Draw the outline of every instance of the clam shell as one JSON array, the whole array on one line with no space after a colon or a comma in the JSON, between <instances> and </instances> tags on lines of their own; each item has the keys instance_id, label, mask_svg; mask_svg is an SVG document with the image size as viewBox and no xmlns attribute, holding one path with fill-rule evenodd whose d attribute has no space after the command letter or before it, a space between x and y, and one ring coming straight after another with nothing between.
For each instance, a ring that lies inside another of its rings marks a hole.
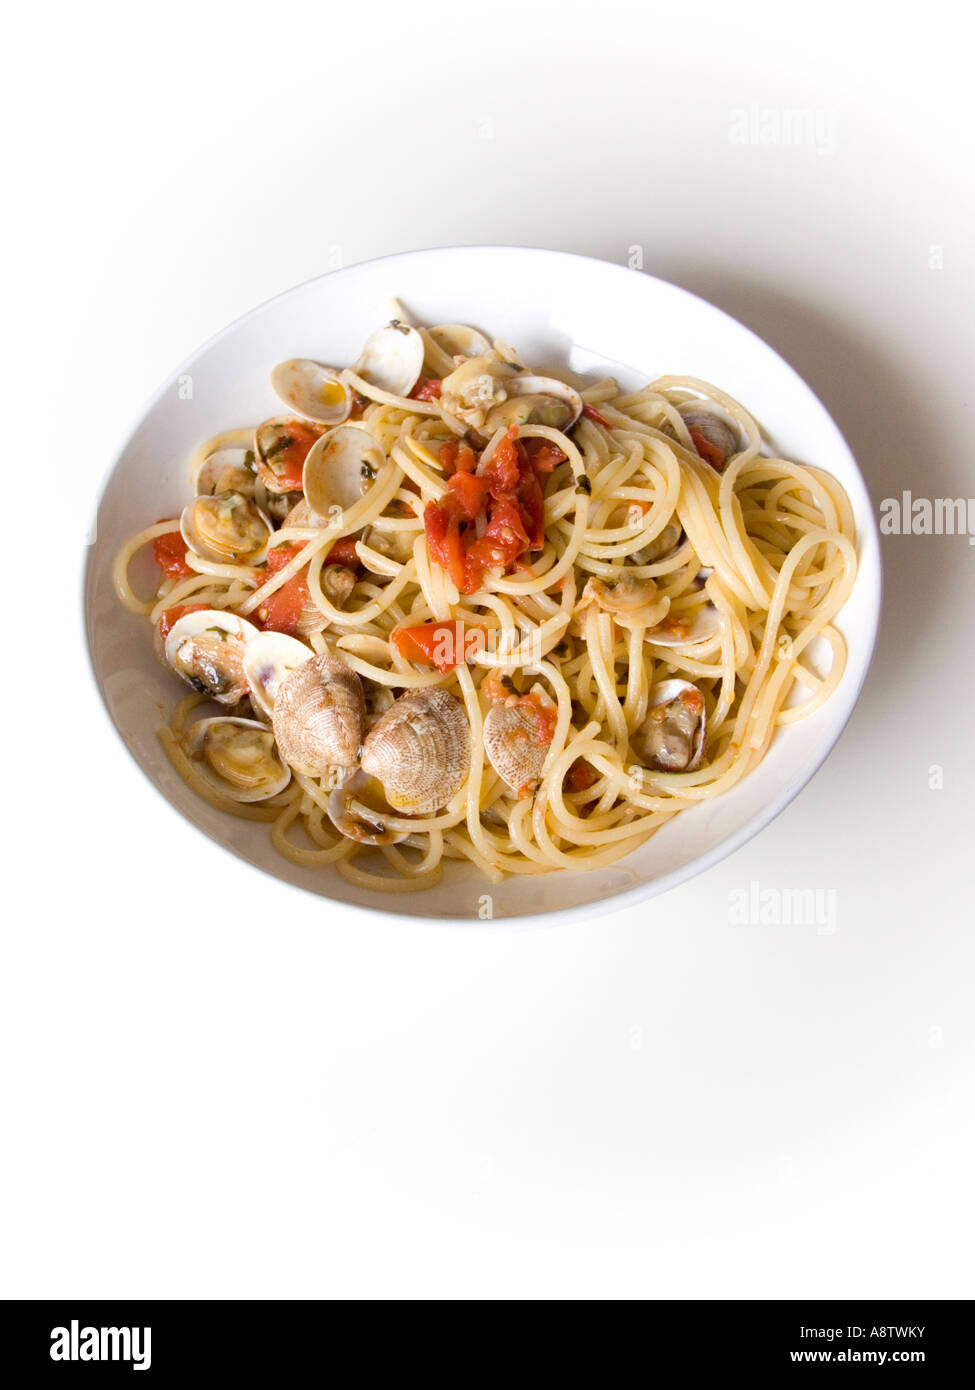
<instances>
[{"instance_id":1,"label":"clam shell","mask_svg":"<svg viewBox=\"0 0 975 1390\"><path fill-rule=\"evenodd\" d=\"M313 511L305 498L302 496L284 516L282 523L283 528L318 529L327 524L326 520Z\"/></svg>"},{"instance_id":2,"label":"clam shell","mask_svg":"<svg viewBox=\"0 0 975 1390\"><path fill-rule=\"evenodd\" d=\"M484 746L486 755L495 772L520 797L532 792L539 779L548 749L547 745L540 745L536 739L537 721L528 708L515 704L494 703L487 712L484 722Z\"/></svg>"},{"instance_id":3,"label":"clam shell","mask_svg":"<svg viewBox=\"0 0 975 1390\"><path fill-rule=\"evenodd\" d=\"M264 558L273 528L271 521L251 498L238 491L199 495L185 507L181 516L180 531L189 549L201 558L218 563L257 564Z\"/></svg>"},{"instance_id":4,"label":"clam shell","mask_svg":"<svg viewBox=\"0 0 975 1390\"><path fill-rule=\"evenodd\" d=\"M220 704L234 705L249 691L244 662L247 642L258 635L258 629L248 621L228 612L206 609L184 615L174 624L167 636L164 647L165 660L180 678L199 692L208 694Z\"/></svg>"},{"instance_id":5,"label":"clam shell","mask_svg":"<svg viewBox=\"0 0 975 1390\"><path fill-rule=\"evenodd\" d=\"M290 672L307 662L313 654L308 646L294 638L271 630L259 632L254 628L254 634L247 643L243 655L243 667L253 703L269 717L272 713L278 688Z\"/></svg>"},{"instance_id":6,"label":"clam shell","mask_svg":"<svg viewBox=\"0 0 975 1390\"><path fill-rule=\"evenodd\" d=\"M277 687L271 715L272 725L282 757L294 768L306 776L324 777L332 767L352 767L358 762L364 731L364 698L361 679L345 662L328 654L313 657L287 674Z\"/></svg>"},{"instance_id":7,"label":"clam shell","mask_svg":"<svg viewBox=\"0 0 975 1390\"><path fill-rule=\"evenodd\" d=\"M265 509L269 517L279 525L284 525L286 519L296 508L302 499L303 495L299 489L282 493L266 493Z\"/></svg>"},{"instance_id":8,"label":"clam shell","mask_svg":"<svg viewBox=\"0 0 975 1390\"><path fill-rule=\"evenodd\" d=\"M708 403L694 401L685 403L677 408L688 428L693 426L712 444L721 451L726 459L740 451L742 447L737 430L728 417L723 414L718 407Z\"/></svg>"},{"instance_id":9,"label":"clam shell","mask_svg":"<svg viewBox=\"0 0 975 1390\"><path fill-rule=\"evenodd\" d=\"M338 425L348 418L352 408L353 394L335 369L306 358L294 358L277 364L272 371L270 379L272 388L288 409L304 419L328 426Z\"/></svg>"},{"instance_id":10,"label":"clam shell","mask_svg":"<svg viewBox=\"0 0 975 1390\"><path fill-rule=\"evenodd\" d=\"M197 495L210 495L218 493L235 492L249 498L254 496L256 475L254 450L241 446L229 446L217 449L203 460L195 479Z\"/></svg>"},{"instance_id":11,"label":"clam shell","mask_svg":"<svg viewBox=\"0 0 975 1390\"><path fill-rule=\"evenodd\" d=\"M370 548L398 565L408 563L412 557L415 540L421 532L417 529L407 529L385 530L374 525L366 529L363 537L364 543Z\"/></svg>"},{"instance_id":12,"label":"clam shell","mask_svg":"<svg viewBox=\"0 0 975 1390\"><path fill-rule=\"evenodd\" d=\"M657 588L654 580L634 575L629 568L619 567L615 577L609 580L593 577L587 580L580 599L581 606L593 601L605 612L617 614L632 614L648 609L657 603Z\"/></svg>"},{"instance_id":13,"label":"clam shell","mask_svg":"<svg viewBox=\"0 0 975 1390\"><path fill-rule=\"evenodd\" d=\"M283 790L291 780L291 770L277 757L272 736L265 725L257 721L234 717L216 717L202 720L192 726L186 740L186 750L201 776L224 795L238 802L251 802L265 799Z\"/></svg>"},{"instance_id":14,"label":"clam shell","mask_svg":"<svg viewBox=\"0 0 975 1390\"><path fill-rule=\"evenodd\" d=\"M508 398L508 387L517 378L518 369L510 363L500 361L492 351L485 355L466 359L442 380L440 404L448 415L465 425L475 429L482 427L488 414Z\"/></svg>"},{"instance_id":15,"label":"clam shell","mask_svg":"<svg viewBox=\"0 0 975 1390\"><path fill-rule=\"evenodd\" d=\"M680 772L694 770L702 761L706 743L706 730L707 720L703 697L699 689L688 681L676 678L661 682L652 689L649 704L649 712L671 704L686 692L693 692L701 702L701 714L694 731L691 755L689 762L675 761L673 751L669 756L658 752L654 754L649 745L649 737L655 726L659 730L659 721L653 720L651 714L633 737L633 743L646 765L655 767L659 770Z\"/></svg>"},{"instance_id":16,"label":"clam shell","mask_svg":"<svg viewBox=\"0 0 975 1390\"><path fill-rule=\"evenodd\" d=\"M355 772L329 794L328 813L334 826L342 835L358 843L373 846L395 844L407 838L406 832L394 832L386 823L382 812L368 805L360 795L370 780L361 772Z\"/></svg>"},{"instance_id":17,"label":"clam shell","mask_svg":"<svg viewBox=\"0 0 975 1390\"><path fill-rule=\"evenodd\" d=\"M377 330L367 338L354 369L357 374L370 384L393 395L408 396L421 374L424 357L424 346L422 337L416 329L394 319L387 325Z\"/></svg>"},{"instance_id":18,"label":"clam shell","mask_svg":"<svg viewBox=\"0 0 975 1390\"><path fill-rule=\"evenodd\" d=\"M300 489L302 469L308 454L321 436L321 428L309 421L288 417L271 417L257 426L254 437L255 459L257 474L267 490L274 494L287 494Z\"/></svg>"},{"instance_id":19,"label":"clam shell","mask_svg":"<svg viewBox=\"0 0 975 1390\"><path fill-rule=\"evenodd\" d=\"M306 501L311 512L324 519L324 523L334 522L338 515L358 501L386 462L385 453L373 435L366 429L353 425L342 425L322 436L310 451L305 461L302 482Z\"/></svg>"},{"instance_id":20,"label":"clam shell","mask_svg":"<svg viewBox=\"0 0 975 1390\"><path fill-rule=\"evenodd\" d=\"M428 329L429 335L441 350L451 357L459 356L470 357L483 355L491 350L491 342L483 333L469 325L453 323L435 325Z\"/></svg>"},{"instance_id":21,"label":"clam shell","mask_svg":"<svg viewBox=\"0 0 975 1390\"><path fill-rule=\"evenodd\" d=\"M721 623L720 612L708 602L698 610L687 624L679 615L669 615L661 626L649 630L646 635L646 641L658 647L679 648L694 646L711 640L720 633Z\"/></svg>"},{"instance_id":22,"label":"clam shell","mask_svg":"<svg viewBox=\"0 0 975 1390\"><path fill-rule=\"evenodd\" d=\"M399 698L377 721L365 739L361 762L362 770L381 781L391 806L407 814L422 815L431 814L451 800L467 779L470 766L470 730L463 706L456 698L440 687L411 691Z\"/></svg>"},{"instance_id":23,"label":"clam shell","mask_svg":"<svg viewBox=\"0 0 975 1390\"><path fill-rule=\"evenodd\" d=\"M471 357L483 356L491 351L491 342L484 334L469 325L449 323L432 326L426 330L427 352L426 357L436 376L442 377L450 374L458 364Z\"/></svg>"},{"instance_id":24,"label":"clam shell","mask_svg":"<svg viewBox=\"0 0 975 1390\"><path fill-rule=\"evenodd\" d=\"M335 563L324 565L321 572L321 587L326 598L337 608L341 608L354 589L357 577L355 571L347 566ZM299 631L319 631L320 627L302 627L303 623L317 622L313 614L303 614L299 626ZM317 614L324 619L325 615L316 609Z\"/></svg>"},{"instance_id":25,"label":"clam shell","mask_svg":"<svg viewBox=\"0 0 975 1390\"><path fill-rule=\"evenodd\" d=\"M635 564L642 565L654 564L674 554L684 542L684 532L679 520L670 520L655 538L640 549L632 553L630 558Z\"/></svg>"},{"instance_id":26,"label":"clam shell","mask_svg":"<svg viewBox=\"0 0 975 1390\"><path fill-rule=\"evenodd\" d=\"M521 373L504 381L504 388L507 398L488 412L485 423L489 431L513 424L535 423L548 425L563 431L570 429L578 420L583 408L582 398L574 388L555 378L538 376L528 373Z\"/></svg>"}]
</instances>

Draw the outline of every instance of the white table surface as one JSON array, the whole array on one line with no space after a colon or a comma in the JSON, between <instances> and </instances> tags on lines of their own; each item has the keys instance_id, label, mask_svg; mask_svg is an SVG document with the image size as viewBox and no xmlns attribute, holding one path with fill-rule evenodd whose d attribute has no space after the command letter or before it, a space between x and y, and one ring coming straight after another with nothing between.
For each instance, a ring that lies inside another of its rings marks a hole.
<instances>
[{"instance_id":1,"label":"white table surface","mask_svg":"<svg viewBox=\"0 0 975 1390\"><path fill-rule=\"evenodd\" d=\"M851 443L876 497L973 493L971 70L955 7L724 5L593 4L454 6L198 5L173 2L161 12L110 4L23 9L2 95L8 138L4 333L8 500L16 519L7 555L5 905L0 943L0 1294L64 1296L972 1296L972 609L975 550L963 536L885 538L886 607L877 656L859 706L835 753L799 799L755 841L694 882L637 910L537 933L362 923L247 871L216 895L211 846L153 796L98 712L85 673L75 574L89 508L110 455L149 392L194 345L260 300L337 264L422 246L484 241L558 247L642 265L726 308L775 345L819 392ZM835 891L836 931L732 923L729 903L751 885ZM783 143L785 111L809 111L811 142Z\"/></svg>"}]
</instances>

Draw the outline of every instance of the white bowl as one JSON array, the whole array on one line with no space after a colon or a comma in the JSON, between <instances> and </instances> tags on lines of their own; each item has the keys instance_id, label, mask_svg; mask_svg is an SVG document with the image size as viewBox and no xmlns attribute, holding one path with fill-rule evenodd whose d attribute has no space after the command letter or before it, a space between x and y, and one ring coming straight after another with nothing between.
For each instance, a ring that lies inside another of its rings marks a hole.
<instances>
[{"instance_id":1,"label":"white bowl","mask_svg":"<svg viewBox=\"0 0 975 1390\"><path fill-rule=\"evenodd\" d=\"M477 921L481 896L490 893L494 918L504 920L557 913L565 917L633 904L677 885L735 850L776 816L820 767L849 718L868 668L879 618L881 575L876 523L864 481L839 431L815 395L773 349L736 321L683 289L620 266L565 253L505 247L464 247L402 254L349 267L290 290L232 324L181 365L152 401L108 476L98 507L96 543L90 549L84 589L93 670L110 717L141 769L169 802L216 843L289 884L372 911L463 922ZM331 869L302 869L275 853L266 827L223 815L196 797L170 765L155 733L180 692L153 657L147 623L120 607L111 583L112 557L128 535L162 516L176 514L188 499L187 457L198 442L219 430L254 422L280 408L268 384L268 371L277 360L300 355L340 364L354 361L364 337L383 320L389 298L398 297L421 322L468 321L514 344L527 362L565 361L580 372L605 366L629 388L666 373L696 375L721 386L756 416L779 455L822 466L838 478L850 496L858 528L860 569L854 590L838 621L849 648L848 665L836 693L817 714L778 733L763 763L730 792L681 814L619 864L593 871L515 877L493 887L470 866L449 863L440 886L425 893L376 895L347 883ZM132 798L144 794L134 781L126 790Z\"/></svg>"}]
</instances>

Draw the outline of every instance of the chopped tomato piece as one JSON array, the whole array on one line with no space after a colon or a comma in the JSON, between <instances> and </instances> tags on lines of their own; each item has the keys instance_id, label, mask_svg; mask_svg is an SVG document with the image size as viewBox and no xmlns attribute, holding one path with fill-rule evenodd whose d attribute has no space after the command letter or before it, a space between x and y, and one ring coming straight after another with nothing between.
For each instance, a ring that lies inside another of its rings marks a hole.
<instances>
[{"instance_id":1,"label":"chopped tomato piece","mask_svg":"<svg viewBox=\"0 0 975 1390\"><path fill-rule=\"evenodd\" d=\"M533 551L544 549L544 498L536 474L529 465L523 471L518 487L518 501L529 544L528 548Z\"/></svg>"},{"instance_id":2,"label":"chopped tomato piece","mask_svg":"<svg viewBox=\"0 0 975 1390\"><path fill-rule=\"evenodd\" d=\"M299 552L305 546L306 542L287 542L273 547L268 551L266 563L268 575L276 573L287 565Z\"/></svg>"},{"instance_id":3,"label":"chopped tomato piece","mask_svg":"<svg viewBox=\"0 0 975 1390\"><path fill-rule=\"evenodd\" d=\"M444 673L463 663L467 663L483 649L486 629L478 625L465 625L462 620L422 624L394 629L391 642L402 657L419 665L432 665Z\"/></svg>"},{"instance_id":4,"label":"chopped tomato piece","mask_svg":"<svg viewBox=\"0 0 975 1390\"><path fill-rule=\"evenodd\" d=\"M303 569L266 598L254 615L263 628L281 632L293 636L297 634L297 625L303 610L311 601L306 575ZM267 577L281 571L304 547L307 542L289 542L274 547L267 553Z\"/></svg>"},{"instance_id":5,"label":"chopped tomato piece","mask_svg":"<svg viewBox=\"0 0 975 1390\"><path fill-rule=\"evenodd\" d=\"M452 439L441 445L439 459L448 479L448 491L439 503L428 504L423 518L431 557L446 569L461 593L474 593L480 585L484 568L500 568L505 571L526 553L544 548L544 498L539 478L565 458L562 452L541 437L531 439L531 449L518 439L517 426L512 426L501 438L490 460L479 465L471 446ZM486 523L480 536L471 524L486 515Z\"/></svg>"},{"instance_id":6,"label":"chopped tomato piece","mask_svg":"<svg viewBox=\"0 0 975 1390\"><path fill-rule=\"evenodd\" d=\"M584 402L581 415L610 430L611 426L604 416L592 405Z\"/></svg>"},{"instance_id":7,"label":"chopped tomato piece","mask_svg":"<svg viewBox=\"0 0 975 1390\"><path fill-rule=\"evenodd\" d=\"M699 455L719 472L725 461L725 456L722 450L714 444L695 426L691 425L688 431Z\"/></svg>"},{"instance_id":8,"label":"chopped tomato piece","mask_svg":"<svg viewBox=\"0 0 975 1390\"><path fill-rule=\"evenodd\" d=\"M424 520L427 543L431 556L449 575L459 590L465 592L465 560L459 520L439 504L431 502L425 507Z\"/></svg>"},{"instance_id":9,"label":"chopped tomato piece","mask_svg":"<svg viewBox=\"0 0 975 1390\"><path fill-rule=\"evenodd\" d=\"M521 473L518 450L516 446L517 434L517 426L511 426L499 442L491 458L485 468L484 475L490 480L492 496L499 496L512 491L517 487Z\"/></svg>"},{"instance_id":10,"label":"chopped tomato piece","mask_svg":"<svg viewBox=\"0 0 975 1390\"><path fill-rule=\"evenodd\" d=\"M153 541L154 558L166 577L171 578L186 577L195 573L186 561L187 545L178 528L178 522L173 521L174 530L155 537Z\"/></svg>"},{"instance_id":11,"label":"chopped tomato piece","mask_svg":"<svg viewBox=\"0 0 975 1390\"><path fill-rule=\"evenodd\" d=\"M254 615L265 630L273 630L292 636L297 635L299 621L304 610L311 602L307 580L304 573L299 573L266 598Z\"/></svg>"},{"instance_id":12,"label":"chopped tomato piece","mask_svg":"<svg viewBox=\"0 0 975 1390\"><path fill-rule=\"evenodd\" d=\"M520 446L525 452L536 474L546 475L551 473L557 465L565 461L566 456L558 446L548 439L534 436L520 441Z\"/></svg>"},{"instance_id":13,"label":"chopped tomato piece","mask_svg":"<svg viewBox=\"0 0 975 1390\"><path fill-rule=\"evenodd\" d=\"M547 746L552 743L557 722L557 706L542 700L537 694L530 692L518 700L519 707L533 710L535 720L535 741L537 745Z\"/></svg>"},{"instance_id":14,"label":"chopped tomato piece","mask_svg":"<svg viewBox=\"0 0 975 1390\"><path fill-rule=\"evenodd\" d=\"M473 473L477 465L477 459L470 445L453 437L441 445L438 452L439 461L444 472L448 478L458 471Z\"/></svg>"},{"instance_id":15,"label":"chopped tomato piece","mask_svg":"<svg viewBox=\"0 0 975 1390\"><path fill-rule=\"evenodd\" d=\"M353 536L346 536L336 541L327 553L323 563L330 564L334 563L349 566L355 566L361 563L355 548L357 538Z\"/></svg>"},{"instance_id":16,"label":"chopped tomato piece","mask_svg":"<svg viewBox=\"0 0 975 1390\"><path fill-rule=\"evenodd\" d=\"M489 488L487 480L472 472L458 471L452 475L448 481L448 495L440 505L444 505L462 520L474 520L479 516L487 501Z\"/></svg>"},{"instance_id":17,"label":"chopped tomato piece","mask_svg":"<svg viewBox=\"0 0 975 1390\"><path fill-rule=\"evenodd\" d=\"M569 769L566 780L573 791L579 791L586 790L598 781L598 776L589 763L582 759L576 759Z\"/></svg>"},{"instance_id":18,"label":"chopped tomato piece","mask_svg":"<svg viewBox=\"0 0 975 1390\"><path fill-rule=\"evenodd\" d=\"M427 401L440 398L441 392L441 379L426 378L421 376L410 393L410 398L423 401Z\"/></svg>"},{"instance_id":19,"label":"chopped tomato piece","mask_svg":"<svg viewBox=\"0 0 975 1390\"><path fill-rule=\"evenodd\" d=\"M160 638L164 641L177 621L189 613L206 610L207 605L199 603L189 603L191 604L178 605L166 610L161 614L158 625Z\"/></svg>"},{"instance_id":20,"label":"chopped tomato piece","mask_svg":"<svg viewBox=\"0 0 975 1390\"><path fill-rule=\"evenodd\" d=\"M489 522L483 536L473 542L468 549L468 556L480 568L505 567L531 547L517 502L508 497L493 500Z\"/></svg>"}]
</instances>

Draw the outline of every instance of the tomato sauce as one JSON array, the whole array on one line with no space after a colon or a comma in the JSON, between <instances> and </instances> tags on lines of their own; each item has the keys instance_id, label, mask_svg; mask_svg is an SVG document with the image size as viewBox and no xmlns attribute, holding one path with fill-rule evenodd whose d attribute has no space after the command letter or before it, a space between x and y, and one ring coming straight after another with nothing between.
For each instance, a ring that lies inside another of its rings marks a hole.
<instances>
[{"instance_id":1,"label":"tomato sauce","mask_svg":"<svg viewBox=\"0 0 975 1390\"><path fill-rule=\"evenodd\" d=\"M177 578L186 577L194 573L186 559L188 547L178 528L178 523L174 522L174 530L155 537L152 543L155 560L167 578Z\"/></svg>"}]
</instances>

